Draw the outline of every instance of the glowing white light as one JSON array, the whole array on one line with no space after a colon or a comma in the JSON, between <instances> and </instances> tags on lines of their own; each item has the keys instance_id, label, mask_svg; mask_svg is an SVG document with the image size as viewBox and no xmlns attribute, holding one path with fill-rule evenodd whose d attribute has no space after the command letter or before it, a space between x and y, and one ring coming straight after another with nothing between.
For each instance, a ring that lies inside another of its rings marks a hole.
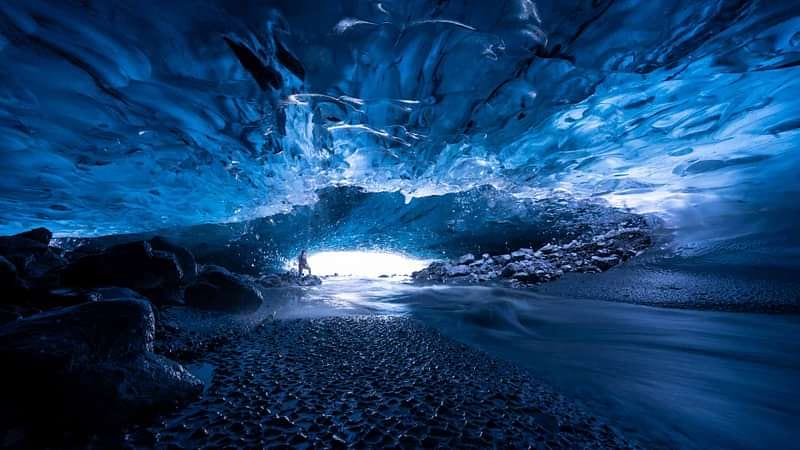
<instances>
[{"instance_id":1,"label":"glowing white light","mask_svg":"<svg viewBox=\"0 0 800 450\"><path fill-rule=\"evenodd\" d=\"M395 276L405 276L426 267L431 261L415 259L396 253L373 251L331 251L309 254L308 261L313 274L321 276L349 276L367 278L376 278L382 275Z\"/></svg>"}]
</instances>

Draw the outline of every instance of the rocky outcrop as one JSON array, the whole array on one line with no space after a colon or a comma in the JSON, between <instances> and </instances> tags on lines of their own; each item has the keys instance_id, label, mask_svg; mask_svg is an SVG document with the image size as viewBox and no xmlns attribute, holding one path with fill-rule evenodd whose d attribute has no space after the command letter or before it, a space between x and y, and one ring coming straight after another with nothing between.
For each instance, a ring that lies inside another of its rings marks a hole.
<instances>
[{"instance_id":1,"label":"rocky outcrop","mask_svg":"<svg viewBox=\"0 0 800 450\"><path fill-rule=\"evenodd\" d=\"M91 302L36 315L0 326L0 359L3 365L3 381L0 385L4 405L0 413L5 424L37 424L70 427L94 427L122 422L134 417L190 399L202 391L202 383L176 363L153 353L155 321L150 303L140 300L116 300Z\"/></svg>"},{"instance_id":2,"label":"rocky outcrop","mask_svg":"<svg viewBox=\"0 0 800 450\"><path fill-rule=\"evenodd\" d=\"M20 276L16 266L4 256L0 256L0 284L6 292L13 293L23 292L28 288L27 284ZM11 297L10 295L7 300Z\"/></svg>"},{"instance_id":3,"label":"rocky outcrop","mask_svg":"<svg viewBox=\"0 0 800 450\"><path fill-rule=\"evenodd\" d=\"M40 228L11 236L0 236L0 255L15 266L17 272L20 277L37 279L38 285L49 281L41 280L46 274L64 266L66 262L60 250L49 246L52 234L44 228Z\"/></svg>"},{"instance_id":4,"label":"rocky outcrop","mask_svg":"<svg viewBox=\"0 0 800 450\"><path fill-rule=\"evenodd\" d=\"M148 241L138 241L114 246L102 252L81 257L64 268L60 273L60 282L65 286L86 288L108 286L126 287L134 290L146 296L158 304L180 302L180 287L185 275L175 253L154 249Z\"/></svg>"},{"instance_id":5,"label":"rocky outcrop","mask_svg":"<svg viewBox=\"0 0 800 450\"><path fill-rule=\"evenodd\" d=\"M45 246L49 246L50 242L52 238L52 232L46 228L40 227L12 236L14 238L21 238L39 242L45 245Z\"/></svg>"},{"instance_id":6,"label":"rocky outcrop","mask_svg":"<svg viewBox=\"0 0 800 450\"><path fill-rule=\"evenodd\" d=\"M182 277L181 282L185 284L189 284L195 281L198 273L197 264L194 256L190 251L185 248L173 243L162 237L156 236L148 241L153 250L174 254L177 260L182 273Z\"/></svg>"},{"instance_id":7,"label":"rocky outcrop","mask_svg":"<svg viewBox=\"0 0 800 450\"><path fill-rule=\"evenodd\" d=\"M270 274L262 275L258 280L259 284L266 288L285 287L290 287L294 286L299 287L318 286L322 284L321 278L317 276L311 275L302 276L293 271L288 271L278 274Z\"/></svg>"},{"instance_id":8,"label":"rocky outcrop","mask_svg":"<svg viewBox=\"0 0 800 450\"><path fill-rule=\"evenodd\" d=\"M232 273L221 266L206 265L199 273L195 282L187 287L184 294L186 304L197 308L233 312L253 312L261 306L263 298L261 293L253 281L244 276Z\"/></svg>"},{"instance_id":9,"label":"rocky outcrop","mask_svg":"<svg viewBox=\"0 0 800 450\"><path fill-rule=\"evenodd\" d=\"M535 251L529 248L522 248L507 254L495 255L483 254L479 259L470 253L450 262L437 262L411 275L414 280L447 283L468 283L505 282L515 286L524 286L553 280L568 272L599 272L610 269L640 252L651 244L650 231L641 227L622 227L584 241L574 240L564 245L548 244Z\"/></svg>"},{"instance_id":10,"label":"rocky outcrop","mask_svg":"<svg viewBox=\"0 0 800 450\"><path fill-rule=\"evenodd\" d=\"M43 228L0 239L0 323L11 321L50 309L115 298L147 299L157 306L184 304L185 294L193 307L222 311L245 312L257 310L262 300L257 280L230 272L220 266L207 266L199 275L197 261L190 251L161 237L119 244L106 247L97 242L84 243L76 250L64 253L61 249L49 246L52 234ZM318 277L284 277L280 283L298 285L319 284Z\"/></svg>"}]
</instances>

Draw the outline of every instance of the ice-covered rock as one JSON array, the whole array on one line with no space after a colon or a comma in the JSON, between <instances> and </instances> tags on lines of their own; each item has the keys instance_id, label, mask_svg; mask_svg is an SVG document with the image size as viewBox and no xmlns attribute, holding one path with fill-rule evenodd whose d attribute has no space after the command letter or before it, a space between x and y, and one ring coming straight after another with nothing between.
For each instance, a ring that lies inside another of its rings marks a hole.
<instances>
[{"instance_id":1,"label":"ice-covered rock","mask_svg":"<svg viewBox=\"0 0 800 450\"><path fill-rule=\"evenodd\" d=\"M596 265L601 269L607 269L616 265L620 263L620 258L615 255L607 256L603 257L599 256L592 256L591 258L592 262Z\"/></svg>"},{"instance_id":2,"label":"ice-covered rock","mask_svg":"<svg viewBox=\"0 0 800 450\"><path fill-rule=\"evenodd\" d=\"M449 277L456 277L463 276L467 275L471 273L470 267L466 265L462 264L451 266L446 269L446 275Z\"/></svg>"},{"instance_id":3,"label":"ice-covered rock","mask_svg":"<svg viewBox=\"0 0 800 450\"><path fill-rule=\"evenodd\" d=\"M461 265L468 265L474 262L475 262L475 256L471 253L469 253L462 256L458 259L458 263Z\"/></svg>"}]
</instances>

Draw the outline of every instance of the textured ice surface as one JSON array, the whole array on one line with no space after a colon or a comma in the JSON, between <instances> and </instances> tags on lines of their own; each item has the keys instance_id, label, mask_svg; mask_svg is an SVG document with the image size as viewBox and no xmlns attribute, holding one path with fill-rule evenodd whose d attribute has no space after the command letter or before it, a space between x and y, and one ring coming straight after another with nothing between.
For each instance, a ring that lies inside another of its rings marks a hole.
<instances>
[{"instance_id":1,"label":"textured ice surface","mask_svg":"<svg viewBox=\"0 0 800 450\"><path fill-rule=\"evenodd\" d=\"M96 235L262 217L316 200L315 190L336 184L358 185L372 191L401 191L409 198L462 190L487 183L521 197L563 190L578 196L601 196L616 204L657 212L718 237L715 229L740 225L728 234L769 231L779 222L791 230L798 217L796 175L800 137L800 4L793 1L723 0L710 1L532 0L481 2L462 0L314 1L53 1L31 0L0 3L0 184L0 231L5 233L43 224L62 234Z\"/></svg>"},{"instance_id":2,"label":"textured ice surface","mask_svg":"<svg viewBox=\"0 0 800 450\"><path fill-rule=\"evenodd\" d=\"M606 206L602 203L576 200L566 196L537 199L518 199L509 194L490 187L477 188L462 192L416 199L407 204L400 193L367 193L360 189L350 187L319 190L319 201L311 205L295 207L290 212L233 224L209 224L183 228L159 230L156 233L190 248L201 263L220 264L234 271L258 274L271 269L282 269L288 258L292 263L304 247L311 252L338 250L375 250L404 253L423 258L453 258L470 251L500 253L523 247L539 247L551 240L567 242L573 239L601 234L627 220L640 220L638 216ZM58 244L68 249L81 245L99 246L151 237L153 232L134 235L119 235L94 239L61 239Z\"/></svg>"}]
</instances>

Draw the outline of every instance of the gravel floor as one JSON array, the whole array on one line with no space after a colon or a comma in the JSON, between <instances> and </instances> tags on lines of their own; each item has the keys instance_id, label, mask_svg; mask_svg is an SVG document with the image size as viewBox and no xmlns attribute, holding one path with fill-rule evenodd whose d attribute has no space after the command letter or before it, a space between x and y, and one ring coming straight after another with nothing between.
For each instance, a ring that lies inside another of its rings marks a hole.
<instances>
[{"instance_id":1,"label":"gravel floor","mask_svg":"<svg viewBox=\"0 0 800 450\"><path fill-rule=\"evenodd\" d=\"M215 366L211 382L202 398L151 426L130 430L125 441L131 447L345 448L628 448L633 446L600 420L585 414L579 407L549 390L523 370L451 340L407 317L355 316L268 322L208 353L202 362Z\"/></svg>"}]
</instances>

